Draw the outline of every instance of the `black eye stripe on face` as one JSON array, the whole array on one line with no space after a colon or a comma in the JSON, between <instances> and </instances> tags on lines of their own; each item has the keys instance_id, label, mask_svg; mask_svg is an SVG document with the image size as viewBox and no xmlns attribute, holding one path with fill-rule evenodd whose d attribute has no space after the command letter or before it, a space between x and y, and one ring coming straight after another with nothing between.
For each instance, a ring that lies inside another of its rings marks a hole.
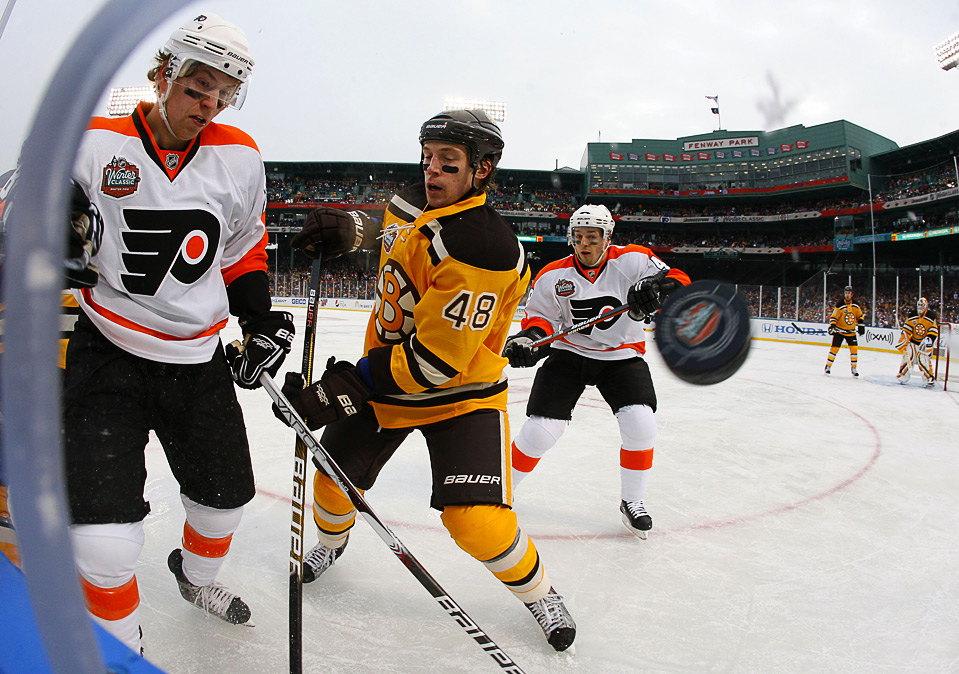
<instances>
[{"instance_id":1,"label":"black eye stripe on face","mask_svg":"<svg viewBox=\"0 0 959 674\"><path fill-rule=\"evenodd\" d=\"M442 165L441 170L445 173L454 174L459 172L459 167L454 165ZM425 159L421 166L423 172L429 171L430 162L431 163L429 159Z\"/></svg>"}]
</instances>

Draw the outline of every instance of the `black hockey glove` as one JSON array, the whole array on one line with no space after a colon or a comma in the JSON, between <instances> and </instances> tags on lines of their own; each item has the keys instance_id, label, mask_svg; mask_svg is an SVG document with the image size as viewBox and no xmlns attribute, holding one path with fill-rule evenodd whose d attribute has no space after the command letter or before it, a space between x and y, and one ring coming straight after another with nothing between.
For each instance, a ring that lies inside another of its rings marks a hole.
<instances>
[{"instance_id":1,"label":"black hockey glove","mask_svg":"<svg viewBox=\"0 0 959 674\"><path fill-rule=\"evenodd\" d=\"M359 211L346 211L320 206L309 213L301 230L290 241L290 246L304 251L308 256L315 258L321 255L326 258L332 258L357 250L363 242L365 228L374 228L374 223L367 215Z\"/></svg>"},{"instance_id":2,"label":"black hockey glove","mask_svg":"<svg viewBox=\"0 0 959 674\"><path fill-rule=\"evenodd\" d=\"M74 180L71 187L70 221L67 258L63 261L68 288L86 288L96 286L99 276L98 268L91 261L98 251L101 244L104 226L102 218L96 206L92 204L80 185Z\"/></svg>"},{"instance_id":3,"label":"black hockey glove","mask_svg":"<svg viewBox=\"0 0 959 674\"><path fill-rule=\"evenodd\" d=\"M666 270L661 270L654 275L643 279L631 286L627 294L627 303L630 307L629 312L630 318L637 321L643 320L657 311L662 307L662 300L664 296L662 292L666 274ZM670 291L674 286L670 284Z\"/></svg>"},{"instance_id":4,"label":"black hockey glove","mask_svg":"<svg viewBox=\"0 0 959 674\"><path fill-rule=\"evenodd\" d=\"M866 331L866 328L864 324L859 324L857 328L858 334L860 335L864 335Z\"/></svg>"},{"instance_id":5,"label":"black hockey glove","mask_svg":"<svg viewBox=\"0 0 959 674\"><path fill-rule=\"evenodd\" d=\"M240 324L245 336L243 346L235 342L226 345L225 351L234 381L242 388L255 389L261 386L259 379L264 370L274 377L291 349L295 331L290 312L270 311Z\"/></svg>"},{"instance_id":6,"label":"black hockey glove","mask_svg":"<svg viewBox=\"0 0 959 674\"><path fill-rule=\"evenodd\" d=\"M305 388L302 374L293 372L287 374L281 390L310 429L315 430L333 422L341 421L358 412L364 403L372 397L372 393L355 366L347 361L337 361L332 356L327 363L327 367L322 377L316 382ZM272 411L282 422L287 423L275 404Z\"/></svg>"},{"instance_id":7,"label":"black hockey glove","mask_svg":"<svg viewBox=\"0 0 959 674\"><path fill-rule=\"evenodd\" d=\"M836 334L837 330L837 329L835 325L830 325L827 330L828 335L832 335Z\"/></svg>"},{"instance_id":8,"label":"black hockey glove","mask_svg":"<svg viewBox=\"0 0 959 674\"><path fill-rule=\"evenodd\" d=\"M530 344L547 336L544 330L535 326L523 330L513 335L508 337L501 355L509 360L509 366L517 368L530 367L548 354L549 346L545 345L541 347L531 348Z\"/></svg>"}]
</instances>

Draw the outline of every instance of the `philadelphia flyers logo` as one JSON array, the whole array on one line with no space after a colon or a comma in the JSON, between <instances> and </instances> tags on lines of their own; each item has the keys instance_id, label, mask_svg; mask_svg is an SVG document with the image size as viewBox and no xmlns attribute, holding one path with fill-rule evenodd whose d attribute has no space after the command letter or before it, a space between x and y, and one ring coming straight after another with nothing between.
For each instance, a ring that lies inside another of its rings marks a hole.
<instances>
[{"instance_id":1,"label":"philadelphia flyers logo","mask_svg":"<svg viewBox=\"0 0 959 674\"><path fill-rule=\"evenodd\" d=\"M576 323L593 318L606 311L620 306L621 302L617 298L610 296L570 300L570 307L574 323ZM619 314L578 331L584 335L589 335L593 329L604 330L610 329L623 314Z\"/></svg>"},{"instance_id":2,"label":"philadelphia flyers logo","mask_svg":"<svg viewBox=\"0 0 959 674\"><path fill-rule=\"evenodd\" d=\"M168 275L185 286L195 283L210 269L218 249L221 233L220 223L215 216L207 211L197 209L172 211L125 209L123 214L127 229L120 234L126 252L122 253L123 265L126 271L120 274L122 284L130 294L154 296Z\"/></svg>"}]
</instances>

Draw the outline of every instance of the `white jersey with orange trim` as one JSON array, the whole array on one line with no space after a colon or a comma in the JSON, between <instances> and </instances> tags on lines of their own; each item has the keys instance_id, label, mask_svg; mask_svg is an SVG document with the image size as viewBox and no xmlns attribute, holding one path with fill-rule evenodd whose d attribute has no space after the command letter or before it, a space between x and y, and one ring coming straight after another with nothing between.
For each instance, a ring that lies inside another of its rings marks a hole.
<instances>
[{"instance_id":1,"label":"white jersey with orange trim","mask_svg":"<svg viewBox=\"0 0 959 674\"><path fill-rule=\"evenodd\" d=\"M101 247L94 261L101 273L96 287L73 292L84 312L112 343L138 356L163 362L189 364L209 361L219 342L218 332L225 326L230 312L226 285L249 271L266 270L265 170L258 148L248 135L232 127L210 123L181 153L159 149L144 118L150 104L141 104L130 118L93 118L83 138L72 174L99 209L106 224Z\"/></svg>"},{"instance_id":2,"label":"white jersey with orange trim","mask_svg":"<svg viewBox=\"0 0 959 674\"><path fill-rule=\"evenodd\" d=\"M601 264L594 268L583 268L574 254L551 263L541 270L534 281L526 306L522 328L539 327L550 335L626 303L628 289L640 280L663 271L683 285L688 285L691 281L686 273L669 267L647 247L637 245L609 246ZM645 323L633 320L625 312L553 342L551 348L571 351L596 360L621 360L645 354Z\"/></svg>"}]
</instances>

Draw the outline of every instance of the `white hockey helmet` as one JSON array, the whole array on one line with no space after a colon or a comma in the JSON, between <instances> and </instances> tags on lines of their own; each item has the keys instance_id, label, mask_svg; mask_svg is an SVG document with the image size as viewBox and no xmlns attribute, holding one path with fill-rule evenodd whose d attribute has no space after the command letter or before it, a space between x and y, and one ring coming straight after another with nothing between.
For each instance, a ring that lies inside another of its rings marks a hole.
<instances>
[{"instance_id":1,"label":"white hockey helmet","mask_svg":"<svg viewBox=\"0 0 959 674\"><path fill-rule=\"evenodd\" d=\"M245 33L236 25L223 19L215 14L209 13L199 15L173 32L161 51L172 54L163 75L171 81L175 80L190 61L195 61L209 66L239 81L240 85L228 104L237 109L241 108L245 99L254 63Z\"/></svg>"},{"instance_id":2,"label":"white hockey helmet","mask_svg":"<svg viewBox=\"0 0 959 674\"><path fill-rule=\"evenodd\" d=\"M573 229L580 227L589 227L602 229L607 247L614 229L615 223L612 214L606 206L602 205L594 205L586 204L577 209L570 217L568 229L568 241L569 245L573 246Z\"/></svg>"},{"instance_id":3,"label":"white hockey helmet","mask_svg":"<svg viewBox=\"0 0 959 674\"><path fill-rule=\"evenodd\" d=\"M924 297L920 297L917 302L917 313L920 315L925 314L929 307L928 300Z\"/></svg>"}]
</instances>

